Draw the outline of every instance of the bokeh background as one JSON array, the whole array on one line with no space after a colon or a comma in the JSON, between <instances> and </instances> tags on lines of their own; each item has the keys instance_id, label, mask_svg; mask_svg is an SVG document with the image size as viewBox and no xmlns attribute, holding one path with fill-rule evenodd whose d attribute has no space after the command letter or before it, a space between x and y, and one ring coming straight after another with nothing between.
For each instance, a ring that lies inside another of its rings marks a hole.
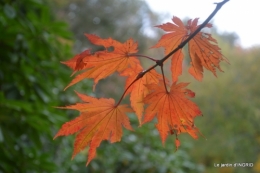
<instances>
[{"instance_id":1,"label":"bokeh background","mask_svg":"<svg viewBox=\"0 0 260 173\"><path fill-rule=\"evenodd\" d=\"M103 38L111 37L123 42L130 37L139 42L139 52L155 58L162 58L163 50L159 49L153 50L149 48L155 44L162 34L161 30L152 27L161 23L165 16L152 11L145 1L109 0L104 1L94 0L72 0L68 1L52 0L1 0L0 5L0 173L36 173L40 172L53 173L76 172L135 173L230 173L260 173L260 130L259 126L260 118L260 75L259 71L260 59L260 46L256 45L245 49L238 43L239 37L235 32L218 32L217 26L210 31L218 41L223 53L230 60L230 65L222 63L223 73L218 73L218 79L205 70L203 82L199 82L193 79L187 72L189 61L187 55L184 64L184 72L179 81L190 82L189 88L196 92L195 101L203 112L203 117L196 118L196 125L203 135L197 141L186 135L181 135L181 147L175 153L174 138L169 137L164 147L154 126L154 122L138 127L137 118L133 115L129 115L135 132L125 131L121 142L112 145L108 142L103 142L97 151L97 157L86 167L87 149L83 151L72 160L71 158L74 136L64 137L53 140L53 137L63 123L76 117L79 112L59 110L53 107L72 104L79 101L75 96L74 90L99 97L112 97L117 100L123 92L123 86L124 78L112 75L106 80L101 80L93 94L92 89L92 80L85 80L63 92L64 87L70 82L71 71L59 62L69 59L86 48L99 49L90 44L84 36L84 33L96 34ZM245 162L254 164L253 168L236 168L232 167L216 168L213 164L222 163L243 163ZM141 61L147 67L152 63L146 60ZM170 76L169 69L166 75Z\"/></svg>"}]
</instances>

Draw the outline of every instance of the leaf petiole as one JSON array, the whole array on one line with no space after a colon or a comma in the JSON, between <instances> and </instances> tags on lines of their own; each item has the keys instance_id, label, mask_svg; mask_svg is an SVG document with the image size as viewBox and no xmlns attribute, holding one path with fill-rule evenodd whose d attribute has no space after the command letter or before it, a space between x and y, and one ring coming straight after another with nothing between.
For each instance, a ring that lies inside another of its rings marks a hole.
<instances>
[{"instance_id":1,"label":"leaf petiole","mask_svg":"<svg viewBox=\"0 0 260 173\"><path fill-rule=\"evenodd\" d=\"M155 59L145 55L135 54L128 54L128 56L134 56L146 58L151 60L155 62L158 60Z\"/></svg>"},{"instance_id":2,"label":"leaf petiole","mask_svg":"<svg viewBox=\"0 0 260 173\"><path fill-rule=\"evenodd\" d=\"M166 82L165 81L165 77L163 69L163 65L160 65L163 78L164 85L166 93L170 93L169 92L167 89Z\"/></svg>"}]
</instances>

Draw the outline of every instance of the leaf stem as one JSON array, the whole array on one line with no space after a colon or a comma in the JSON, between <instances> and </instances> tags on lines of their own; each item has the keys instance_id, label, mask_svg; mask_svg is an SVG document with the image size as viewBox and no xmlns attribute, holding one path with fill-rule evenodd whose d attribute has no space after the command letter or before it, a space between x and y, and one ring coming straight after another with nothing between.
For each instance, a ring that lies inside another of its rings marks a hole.
<instances>
[{"instance_id":1,"label":"leaf stem","mask_svg":"<svg viewBox=\"0 0 260 173\"><path fill-rule=\"evenodd\" d=\"M139 54L128 54L128 56L134 56L146 58L151 60L155 62L157 61L157 60L148 56Z\"/></svg>"},{"instance_id":2,"label":"leaf stem","mask_svg":"<svg viewBox=\"0 0 260 173\"><path fill-rule=\"evenodd\" d=\"M163 65L159 66L161 67L161 70L163 78L164 85L166 93L169 93L167 89L165 78L163 67Z\"/></svg>"}]
</instances>

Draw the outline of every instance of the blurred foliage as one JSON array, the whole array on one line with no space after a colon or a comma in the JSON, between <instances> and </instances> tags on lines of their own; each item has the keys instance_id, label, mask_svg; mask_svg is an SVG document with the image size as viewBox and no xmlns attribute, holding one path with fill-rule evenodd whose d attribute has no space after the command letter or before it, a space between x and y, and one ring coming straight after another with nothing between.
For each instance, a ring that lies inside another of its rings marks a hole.
<instances>
[{"instance_id":1,"label":"blurred foliage","mask_svg":"<svg viewBox=\"0 0 260 173\"><path fill-rule=\"evenodd\" d=\"M68 25L63 22L57 21L50 11L47 2L31 0L5 0L0 2L0 52L1 56L0 63L0 111L0 172L57 172L60 168L63 161L70 158L70 152L64 152L59 148L60 142L52 140L54 133L63 122L68 120L64 112L52 107L67 104L75 101L62 91L64 87L69 81L68 77L71 73L59 62L63 58L71 56L71 49L72 43L71 39L72 35L68 30ZM70 164L66 166L69 169ZM59 156L63 153L63 157Z\"/></svg>"},{"instance_id":2,"label":"blurred foliage","mask_svg":"<svg viewBox=\"0 0 260 173\"><path fill-rule=\"evenodd\" d=\"M61 18L65 20L70 24L71 30L74 34L75 40L75 50L78 52L90 46L89 42L84 35L84 33L95 34L102 38L106 38L111 37L119 41L124 42L129 38L133 38L134 40L138 40L139 50L142 51L147 49L147 43L151 38L148 36L154 34L152 30L148 34L145 28L153 26L158 24L160 17L151 11L149 7L145 1L136 0L132 1L124 0L108 0L104 1L94 0L71 0L67 2L55 0L57 6L59 6L58 15Z\"/></svg>"}]
</instances>

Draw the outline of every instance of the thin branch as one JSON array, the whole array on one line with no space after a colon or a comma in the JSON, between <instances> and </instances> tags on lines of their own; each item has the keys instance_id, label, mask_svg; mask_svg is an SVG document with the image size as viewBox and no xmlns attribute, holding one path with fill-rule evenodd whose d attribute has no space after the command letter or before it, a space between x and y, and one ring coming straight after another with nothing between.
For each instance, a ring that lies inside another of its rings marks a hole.
<instances>
[{"instance_id":1,"label":"thin branch","mask_svg":"<svg viewBox=\"0 0 260 173\"><path fill-rule=\"evenodd\" d=\"M175 53L180 49L182 49L196 34L200 32L202 28L204 28L207 24L216 14L221 8L224 4L228 2L230 0L222 0L224 1L217 3L213 3L216 4L216 8L215 9L209 16L194 32L185 40L181 43L173 50L163 58L160 60L156 60L147 56L140 55L142 56L139 57L144 57L152 60L156 62L157 63L146 70L143 71L138 74L136 78L127 88L124 92L116 106L118 106L122 100L127 91L134 83L145 75L145 74L153 69L158 66L162 66L161 67L163 73L162 65L163 67L163 62L173 55ZM139 56L137 55L131 54L128 56ZM163 74L163 79L165 83L165 80L164 76ZM167 87L166 90L168 93L167 89ZM166 83L165 86L166 87Z\"/></svg>"}]
</instances>

